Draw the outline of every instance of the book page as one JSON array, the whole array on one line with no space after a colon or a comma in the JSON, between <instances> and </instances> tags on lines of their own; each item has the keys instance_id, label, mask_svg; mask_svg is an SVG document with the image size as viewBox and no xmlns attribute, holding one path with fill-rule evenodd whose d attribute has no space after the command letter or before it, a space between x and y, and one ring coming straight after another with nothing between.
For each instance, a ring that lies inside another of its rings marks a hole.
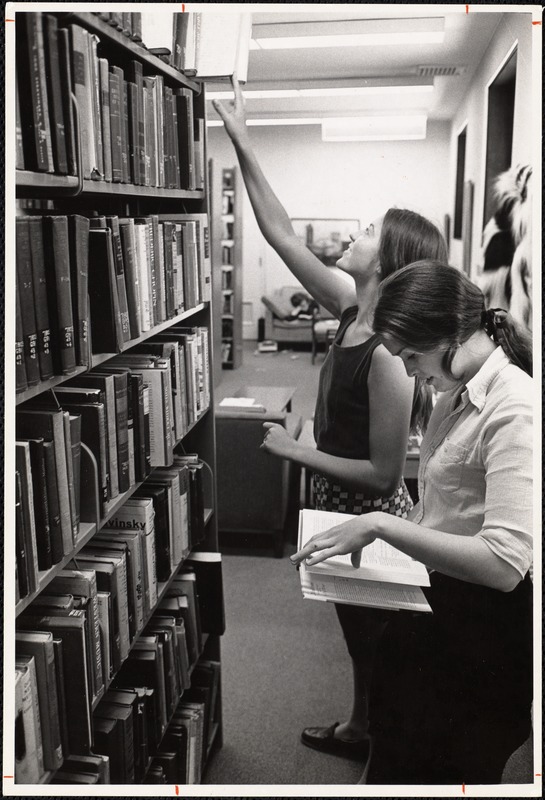
<instances>
[{"instance_id":1,"label":"book page","mask_svg":"<svg viewBox=\"0 0 545 800\"><path fill-rule=\"evenodd\" d=\"M404 610L428 612L432 611L423 592L419 587L361 580L353 580L329 574L323 575L317 575L310 572L301 564L300 573L301 586L304 598L395 610Z\"/></svg>"},{"instance_id":2,"label":"book page","mask_svg":"<svg viewBox=\"0 0 545 800\"><path fill-rule=\"evenodd\" d=\"M429 586L429 576L426 567L380 539L378 539L363 549L360 567L354 569L349 555L334 556L321 563L310 567L306 566L307 571L317 574L327 574L345 576L352 579L362 579L420 586ZM306 509L300 510L299 550L315 535L356 517L355 515Z\"/></svg>"}]
</instances>

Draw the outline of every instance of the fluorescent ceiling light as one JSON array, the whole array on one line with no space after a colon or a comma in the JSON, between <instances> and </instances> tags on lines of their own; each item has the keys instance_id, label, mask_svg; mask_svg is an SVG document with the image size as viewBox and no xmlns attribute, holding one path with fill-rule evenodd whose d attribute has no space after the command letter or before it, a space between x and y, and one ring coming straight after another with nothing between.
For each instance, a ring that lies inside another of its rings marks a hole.
<instances>
[{"instance_id":1,"label":"fluorescent ceiling light","mask_svg":"<svg viewBox=\"0 0 545 800\"><path fill-rule=\"evenodd\" d=\"M426 127L427 117L423 115L406 115L404 116L375 116L344 118L327 118L322 120L322 140L330 142L341 141L373 141L419 139L424 139L426 135Z\"/></svg>"},{"instance_id":2,"label":"fluorescent ceiling light","mask_svg":"<svg viewBox=\"0 0 545 800\"><path fill-rule=\"evenodd\" d=\"M256 39L255 41L258 47L253 49L271 50L278 49L305 49L316 48L377 46L398 45L443 44L444 32L418 33L406 33L400 32L396 34L389 33L381 34L352 34L296 37L278 37L267 39Z\"/></svg>"},{"instance_id":3,"label":"fluorescent ceiling light","mask_svg":"<svg viewBox=\"0 0 545 800\"><path fill-rule=\"evenodd\" d=\"M440 17L425 18L347 20L332 22L287 23L274 25L256 25L253 29L252 49L287 49L407 45L441 44L444 39L444 19Z\"/></svg>"},{"instance_id":4,"label":"fluorescent ceiling light","mask_svg":"<svg viewBox=\"0 0 545 800\"><path fill-rule=\"evenodd\" d=\"M249 90L243 90L243 97L248 100L261 99L272 99L306 97L345 97L370 96L396 94L412 94L431 93L434 89L433 84L426 84L369 86L339 87L330 87L299 89ZM217 92L207 92L205 97L209 100L221 100L232 99L233 91L219 91Z\"/></svg>"},{"instance_id":5,"label":"fluorescent ceiling light","mask_svg":"<svg viewBox=\"0 0 545 800\"><path fill-rule=\"evenodd\" d=\"M305 125L319 125L323 122L322 118L255 118L253 119L248 119L245 123L249 126L282 126ZM207 127L216 127L223 126L223 121L219 120L207 120Z\"/></svg>"}]
</instances>

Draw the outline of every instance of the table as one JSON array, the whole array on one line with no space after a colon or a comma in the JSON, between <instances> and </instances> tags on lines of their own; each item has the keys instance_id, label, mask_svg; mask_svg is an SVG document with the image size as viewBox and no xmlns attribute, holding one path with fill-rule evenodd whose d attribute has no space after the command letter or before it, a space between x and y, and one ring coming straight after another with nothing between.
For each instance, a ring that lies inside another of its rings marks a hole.
<instances>
[{"instance_id":1,"label":"table","mask_svg":"<svg viewBox=\"0 0 545 800\"><path fill-rule=\"evenodd\" d=\"M269 412L291 412L292 408L292 399L296 390L296 386L289 386L285 387L273 386L243 385L234 393L233 397L244 397L253 398Z\"/></svg>"}]
</instances>

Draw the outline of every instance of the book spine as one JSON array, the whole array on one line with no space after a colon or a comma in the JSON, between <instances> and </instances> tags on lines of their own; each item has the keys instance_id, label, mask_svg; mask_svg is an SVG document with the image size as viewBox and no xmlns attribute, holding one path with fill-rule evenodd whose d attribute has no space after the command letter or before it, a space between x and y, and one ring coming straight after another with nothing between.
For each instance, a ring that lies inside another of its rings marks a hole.
<instances>
[{"instance_id":1,"label":"book spine","mask_svg":"<svg viewBox=\"0 0 545 800\"><path fill-rule=\"evenodd\" d=\"M55 458L55 450L53 442L49 442L45 441L43 445L44 460L45 464L47 489L47 496L49 515L51 546L51 557L54 564L58 563L70 551L72 544L67 542L62 529L59 495L57 480ZM64 550L68 545L70 549Z\"/></svg>"},{"instance_id":2,"label":"book spine","mask_svg":"<svg viewBox=\"0 0 545 800\"><path fill-rule=\"evenodd\" d=\"M15 348L15 362L16 384L16 392L24 391L28 387L24 354L24 338L21 307L19 294L17 291L16 296L16 320L15 331L16 335Z\"/></svg>"},{"instance_id":3,"label":"book spine","mask_svg":"<svg viewBox=\"0 0 545 800\"><path fill-rule=\"evenodd\" d=\"M79 524L78 515L76 509L76 501L74 479L74 466L72 456L72 450L70 416L69 412L64 412L63 414L65 453L67 468L67 480L72 530L72 535L75 542L79 531Z\"/></svg>"},{"instance_id":4,"label":"book spine","mask_svg":"<svg viewBox=\"0 0 545 800\"><path fill-rule=\"evenodd\" d=\"M47 499L47 488L43 448L43 440L31 440L29 443L33 493L38 565L39 570L46 570L52 566L51 535L49 520L49 511Z\"/></svg>"},{"instance_id":5,"label":"book spine","mask_svg":"<svg viewBox=\"0 0 545 800\"><path fill-rule=\"evenodd\" d=\"M28 219L24 218L16 218L16 252L17 290L19 298L23 335L23 349L27 382L29 386L38 384L40 380L40 368L38 354L38 340L35 313L33 281L30 247Z\"/></svg>"},{"instance_id":6,"label":"book spine","mask_svg":"<svg viewBox=\"0 0 545 800\"><path fill-rule=\"evenodd\" d=\"M134 219L126 219L120 226L120 232L123 260L125 272L130 333L130 338L135 339L139 337L141 332L140 321L141 312L140 289L140 280L136 262L136 244Z\"/></svg>"},{"instance_id":7,"label":"book spine","mask_svg":"<svg viewBox=\"0 0 545 800\"><path fill-rule=\"evenodd\" d=\"M98 180L104 180L104 166L102 124L101 94L100 89L100 76L97 49L97 43L100 41L96 35L88 33L88 51L92 117L94 134L94 157L96 169L91 178Z\"/></svg>"},{"instance_id":8,"label":"book spine","mask_svg":"<svg viewBox=\"0 0 545 800\"><path fill-rule=\"evenodd\" d=\"M25 162L23 142L23 136L19 92L19 77L16 73L15 85L16 99L15 98L16 110L16 122L15 126L16 138L16 169L25 169Z\"/></svg>"},{"instance_id":9,"label":"book spine","mask_svg":"<svg viewBox=\"0 0 545 800\"><path fill-rule=\"evenodd\" d=\"M65 131L65 142L67 154L68 172L71 175L77 175L77 163L76 134L74 112L72 102L71 93L74 86L71 72L69 32L63 28L59 28L57 32L59 59L59 67L62 105Z\"/></svg>"},{"instance_id":10,"label":"book spine","mask_svg":"<svg viewBox=\"0 0 545 800\"><path fill-rule=\"evenodd\" d=\"M130 81L126 83L126 91L128 106L128 132L130 171L132 183L135 185L139 185L139 154L138 150L139 146L138 109L138 89L135 83Z\"/></svg>"},{"instance_id":11,"label":"book spine","mask_svg":"<svg viewBox=\"0 0 545 800\"><path fill-rule=\"evenodd\" d=\"M72 303L74 315L75 341L76 347L76 361L79 366L89 366L90 358L90 344L88 294L89 244L89 220L81 215L73 215L68 217L70 250L70 268Z\"/></svg>"},{"instance_id":12,"label":"book spine","mask_svg":"<svg viewBox=\"0 0 545 800\"><path fill-rule=\"evenodd\" d=\"M62 90L60 77L57 22L56 18L48 14L43 15L46 64L46 78L50 116L54 163L56 172L62 174L68 174L68 166L62 98Z\"/></svg>"},{"instance_id":13,"label":"book spine","mask_svg":"<svg viewBox=\"0 0 545 800\"><path fill-rule=\"evenodd\" d=\"M109 64L105 58L98 58L99 68L102 121L102 139L103 147L104 177L107 182L112 182L113 177L112 166L112 145L111 134L110 101Z\"/></svg>"},{"instance_id":14,"label":"book spine","mask_svg":"<svg viewBox=\"0 0 545 800\"><path fill-rule=\"evenodd\" d=\"M128 342L130 339L130 328L128 304L123 255L120 235L118 217L108 217L108 223L112 233L112 245L116 274L117 289L121 330L123 342Z\"/></svg>"},{"instance_id":15,"label":"book spine","mask_svg":"<svg viewBox=\"0 0 545 800\"><path fill-rule=\"evenodd\" d=\"M38 341L38 356L40 368L40 373L42 380L46 380L53 376L53 357L51 347L51 331L47 295L47 285L44 255L42 222L41 218L32 217L28 219L33 281L34 303Z\"/></svg>"},{"instance_id":16,"label":"book spine","mask_svg":"<svg viewBox=\"0 0 545 800\"><path fill-rule=\"evenodd\" d=\"M113 182L122 182L123 176L122 142L121 133L121 97L118 76L114 73L110 71L109 78L110 110L111 134L112 160L112 178Z\"/></svg>"},{"instance_id":17,"label":"book spine","mask_svg":"<svg viewBox=\"0 0 545 800\"><path fill-rule=\"evenodd\" d=\"M36 13L31 13L27 15L27 23L30 65L32 106L34 117L36 154L38 171L54 172L54 167L49 112L47 98L45 58L42 14Z\"/></svg>"},{"instance_id":18,"label":"book spine","mask_svg":"<svg viewBox=\"0 0 545 800\"><path fill-rule=\"evenodd\" d=\"M60 350L60 362L62 374L70 374L75 370L76 362L70 269L68 225L67 216L44 218L45 231L47 231L49 246L46 250L53 258L55 277L55 288L51 287L56 303L57 342Z\"/></svg>"}]
</instances>

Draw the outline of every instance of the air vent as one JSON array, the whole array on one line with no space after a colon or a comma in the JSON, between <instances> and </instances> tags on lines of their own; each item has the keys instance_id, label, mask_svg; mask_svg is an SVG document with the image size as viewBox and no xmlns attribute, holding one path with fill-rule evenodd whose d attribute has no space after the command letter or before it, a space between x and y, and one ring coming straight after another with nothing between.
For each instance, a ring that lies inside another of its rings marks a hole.
<instances>
[{"instance_id":1,"label":"air vent","mask_svg":"<svg viewBox=\"0 0 545 800\"><path fill-rule=\"evenodd\" d=\"M427 65L417 67L417 75L424 77L443 77L458 76L464 74L466 70L466 66L443 66Z\"/></svg>"}]
</instances>

